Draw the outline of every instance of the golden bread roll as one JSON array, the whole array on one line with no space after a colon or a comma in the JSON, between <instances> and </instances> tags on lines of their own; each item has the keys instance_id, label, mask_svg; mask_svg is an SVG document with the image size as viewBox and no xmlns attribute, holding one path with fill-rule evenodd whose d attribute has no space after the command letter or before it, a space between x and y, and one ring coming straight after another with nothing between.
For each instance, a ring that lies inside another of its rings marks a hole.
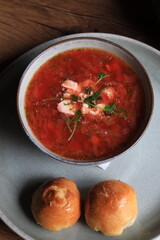
<instances>
[{"instance_id":1,"label":"golden bread roll","mask_svg":"<svg viewBox=\"0 0 160 240\"><path fill-rule=\"evenodd\" d=\"M137 217L138 211L136 193L132 187L125 183L118 180L106 180L95 185L90 191L87 197L85 204L85 218L87 223L92 230L96 231L100 231L104 234L108 236L112 236L121 235L124 229L125 228L132 225Z\"/></svg>"},{"instance_id":2,"label":"golden bread roll","mask_svg":"<svg viewBox=\"0 0 160 240\"><path fill-rule=\"evenodd\" d=\"M80 194L75 183L67 178L56 178L45 183L38 188L33 194L31 207L32 213L37 223L39 224L44 228L49 230L58 231L63 228L67 228L71 226L76 223L80 216Z\"/></svg>"}]
</instances>

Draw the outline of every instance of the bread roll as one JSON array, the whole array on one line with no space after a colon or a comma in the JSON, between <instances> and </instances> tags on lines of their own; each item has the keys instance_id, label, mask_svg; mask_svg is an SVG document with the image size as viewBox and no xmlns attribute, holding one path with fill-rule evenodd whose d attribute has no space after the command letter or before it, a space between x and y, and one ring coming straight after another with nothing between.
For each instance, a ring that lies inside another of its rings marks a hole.
<instances>
[{"instance_id":1,"label":"bread roll","mask_svg":"<svg viewBox=\"0 0 160 240\"><path fill-rule=\"evenodd\" d=\"M80 194L75 183L67 178L56 178L47 182L39 187L33 194L31 207L32 213L37 223L41 225L44 228L49 230L58 231L63 228L67 228L73 225L79 219L80 215Z\"/></svg>"},{"instance_id":2,"label":"bread roll","mask_svg":"<svg viewBox=\"0 0 160 240\"><path fill-rule=\"evenodd\" d=\"M104 234L108 236L112 236L121 235L124 229L125 228L132 225L137 217L138 211L136 193L134 189L129 185L118 180L108 180L99 183L93 187L89 193L85 203L85 215L86 221L90 228L95 231L100 231Z\"/></svg>"}]
</instances>

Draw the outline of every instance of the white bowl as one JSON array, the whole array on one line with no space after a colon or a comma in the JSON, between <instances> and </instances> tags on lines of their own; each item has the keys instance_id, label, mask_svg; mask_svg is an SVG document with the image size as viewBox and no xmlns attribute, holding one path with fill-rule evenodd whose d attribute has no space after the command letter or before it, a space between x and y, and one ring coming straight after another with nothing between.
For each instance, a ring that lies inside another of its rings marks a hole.
<instances>
[{"instance_id":1,"label":"white bowl","mask_svg":"<svg viewBox=\"0 0 160 240\"><path fill-rule=\"evenodd\" d=\"M24 72L21 78L19 85L17 97L17 105L19 117L22 125L26 133L35 145L44 152L55 159L68 163L72 163L80 165L85 165L98 164L106 162L123 153L136 143L142 135L146 129L148 125L152 112L153 108L153 93L151 84L148 76L145 70L139 61L129 52L120 46L112 42L105 40L97 38L89 37L77 37L79 38L74 38L57 43L52 46L48 48L36 57L28 66ZM131 66L131 67L139 77L141 81L143 88L144 88L146 105L145 114L143 121L138 131L132 139L126 146L126 147L119 151L116 155L109 158L96 159L91 161L86 161L84 162L66 158L56 154L51 151L44 146L36 137L33 133L29 125L26 117L24 105L25 97L26 90L32 78L35 73L44 63L58 54L68 50L74 49L76 48L95 48L103 50L110 52L119 57Z\"/></svg>"}]
</instances>

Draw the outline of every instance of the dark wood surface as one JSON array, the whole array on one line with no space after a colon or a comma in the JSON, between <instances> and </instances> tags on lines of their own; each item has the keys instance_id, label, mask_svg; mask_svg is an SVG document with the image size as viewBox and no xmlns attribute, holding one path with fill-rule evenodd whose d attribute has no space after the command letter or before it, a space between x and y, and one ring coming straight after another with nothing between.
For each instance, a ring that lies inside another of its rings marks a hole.
<instances>
[{"instance_id":1,"label":"dark wood surface","mask_svg":"<svg viewBox=\"0 0 160 240\"><path fill-rule=\"evenodd\" d=\"M89 32L100 32L118 34L136 39L148 44L160 50L160 40L159 31L160 27L158 18L158 14L156 2L160 5L157 0L143 0L139 1L117 0L55 0L0 0L0 72L17 57L39 44L54 38L74 33ZM19 240L22 239L13 232L0 220L0 240Z\"/></svg>"}]
</instances>

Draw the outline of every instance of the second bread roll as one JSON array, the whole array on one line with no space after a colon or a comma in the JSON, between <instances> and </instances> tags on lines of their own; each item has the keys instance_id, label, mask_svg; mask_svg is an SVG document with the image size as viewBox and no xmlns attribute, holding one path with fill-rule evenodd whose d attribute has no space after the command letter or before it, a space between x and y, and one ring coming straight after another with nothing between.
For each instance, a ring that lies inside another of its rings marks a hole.
<instances>
[{"instance_id":1,"label":"second bread roll","mask_svg":"<svg viewBox=\"0 0 160 240\"><path fill-rule=\"evenodd\" d=\"M93 187L89 193L85 203L85 215L86 221L92 230L96 231L100 231L106 235L111 236L122 235L123 229L133 224L137 216L138 212L136 193L134 189L126 183L116 180L108 180L99 183Z\"/></svg>"}]
</instances>

